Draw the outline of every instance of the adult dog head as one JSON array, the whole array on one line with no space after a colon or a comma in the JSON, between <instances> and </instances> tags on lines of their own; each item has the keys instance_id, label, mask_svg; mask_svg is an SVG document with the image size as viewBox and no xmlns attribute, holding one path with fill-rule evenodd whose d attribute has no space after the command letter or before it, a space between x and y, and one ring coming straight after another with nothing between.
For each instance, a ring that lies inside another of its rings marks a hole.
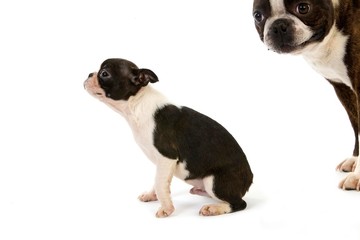
<instances>
[{"instance_id":1,"label":"adult dog head","mask_svg":"<svg viewBox=\"0 0 360 240\"><path fill-rule=\"evenodd\" d=\"M293 0L254 0L253 11L253 16L255 20L255 25L261 40L272 50L279 53L300 53L306 50L309 45L321 43L330 30L334 22L335 13L334 12L334 3L338 2L335 0L309 0L305 1Z\"/></svg>"}]
</instances>

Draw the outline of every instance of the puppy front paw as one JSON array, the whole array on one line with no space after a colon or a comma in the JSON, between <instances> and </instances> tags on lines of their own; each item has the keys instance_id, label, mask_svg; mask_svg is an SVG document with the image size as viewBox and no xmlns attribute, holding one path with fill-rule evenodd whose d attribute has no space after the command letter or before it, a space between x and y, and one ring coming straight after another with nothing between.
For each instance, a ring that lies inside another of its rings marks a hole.
<instances>
[{"instance_id":1,"label":"puppy front paw","mask_svg":"<svg viewBox=\"0 0 360 240\"><path fill-rule=\"evenodd\" d=\"M340 188L344 190L355 190L360 191L360 173L349 173L347 177L340 182L339 187Z\"/></svg>"},{"instance_id":2,"label":"puppy front paw","mask_svg":"<svg viewBox=\"0 0 360 240\"><path fill-rule=\"evenodd\" d=\"M155 200L157 200L157 196L156 196L155 192L147 192L149 193L144 193L139 196L138 199L143 202L157 201Z\"/></svg>"},{"instance_id":3,"label":"puppy front paw","mask_svg":"<svg viewBox=\"0 0 360 240\"><path fill-rule=\"evenodd\" d=\"M353 172L356 166L356 163L357 157L353 157L355 156L348 158L341 162L336 168L336 170L344 172Z\"/></svg>"},{"instance_id":4,"label":"puppy front paw","mask_svg":"<svg viewBox=\"0 0 360 240\"><path fill-rule=\"evenodd\" d=\"M168 207L160 207L156 214L156 217L161 218L167 217L171 215L174 211L176 209L172 206Z\"/></svg>"}]
</instances>

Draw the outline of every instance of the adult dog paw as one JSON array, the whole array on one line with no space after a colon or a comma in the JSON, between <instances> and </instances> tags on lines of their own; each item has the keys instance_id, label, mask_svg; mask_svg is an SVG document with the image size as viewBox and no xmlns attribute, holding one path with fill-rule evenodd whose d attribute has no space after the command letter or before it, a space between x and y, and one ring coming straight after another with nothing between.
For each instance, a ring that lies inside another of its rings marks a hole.
<instances>
[{"instance_id":1,"label":"adult dog paw","mask_svg":"<svg viewBox=\"0 0 360 240\"><path fill-rule=\"evenodd\" d=\"M356 165L357 157L353 157L355 156L348 158L341 162L336 168L336 170L344 172L353 172L355 169Z\"/></svg>"},{"instance_id":2,"label":"adult dog paw","mask_svg":"<svg viewBox=\"0 0 360 240\"><path fill-rule=\"evenodd\" d=\"M339 187L340 188L344 190L355 190L360 191L360 173L349 173L347 177L340 182Z\"/></svg>"}]
</instances>

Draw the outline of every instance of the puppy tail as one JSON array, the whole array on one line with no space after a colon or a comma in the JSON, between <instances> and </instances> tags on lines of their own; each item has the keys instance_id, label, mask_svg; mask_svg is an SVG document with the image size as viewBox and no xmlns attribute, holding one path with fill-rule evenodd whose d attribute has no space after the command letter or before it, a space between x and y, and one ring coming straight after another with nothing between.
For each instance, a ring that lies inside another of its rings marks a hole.
<instances>
[{"instance_id":1,"label":"puppy tail","mask_svg":"<svg viewBox=\"0 0 360 240\"><path fill-rule=\"evenodd\" d=\"M240 211L245 209L247 207L247 203L242 199L240 199L242 200L235 203L230 203L230 205L232 212Z\"/></svg>"}]
</instances>

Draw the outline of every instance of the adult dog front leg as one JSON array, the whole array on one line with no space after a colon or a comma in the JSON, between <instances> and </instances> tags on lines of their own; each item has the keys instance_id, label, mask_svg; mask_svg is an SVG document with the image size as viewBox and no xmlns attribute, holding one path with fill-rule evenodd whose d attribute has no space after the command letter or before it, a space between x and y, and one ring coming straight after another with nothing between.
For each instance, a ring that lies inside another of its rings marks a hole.
<instances>
[{"instance_id":1,"label":"adult dog front leg","mask_svg":"<svg viewBox=\"0 0 360 240\"><path fill-rule=\"evenodd\" d=\"M353 173L349 173L345 179L340 182L339 187L345 190L360 190L360 186L359 182L360 176L359 141L359 106L360 102L357 94L350 88L346 85L334 82L331 82L339 99L345 108L347 112L352 126L354 131L355 138L355 142L352 157L348 158L339 164L336 169L340 171L347 172L353 171Z\"/></svg>"}]
</instances>

